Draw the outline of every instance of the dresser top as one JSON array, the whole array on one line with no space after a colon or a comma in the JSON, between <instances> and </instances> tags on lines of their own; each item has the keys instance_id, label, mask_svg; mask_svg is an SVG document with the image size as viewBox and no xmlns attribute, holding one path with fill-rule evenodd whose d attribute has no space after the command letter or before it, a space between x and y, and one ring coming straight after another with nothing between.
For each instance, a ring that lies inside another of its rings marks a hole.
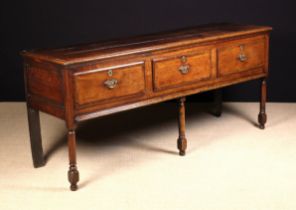
<instances>
[{"instance_id":1,"label":"dresser top","mask_svg":"<svg viewBox=\"0 0 296 210\"><path fill-rule=\"evenodd\" d=\"M28 51L23 51L22 54L25 57L29 57L35 59L44 60L63 65L67 65L90 61L122 56L137 53L143 53L155 50L160 50L165 48L182 46L180 45L192 44L210 41L214 41L220 39L251 34L271 31L271 27L263 26L240 25L228 23L220 23L218 24L213 24L203 25L192 28L183 29L176 31L164 32L160 33L117 40L99 42L95 43L83 44L61 48L51 49L40 49Z\"/></svg>"}]
</instances>

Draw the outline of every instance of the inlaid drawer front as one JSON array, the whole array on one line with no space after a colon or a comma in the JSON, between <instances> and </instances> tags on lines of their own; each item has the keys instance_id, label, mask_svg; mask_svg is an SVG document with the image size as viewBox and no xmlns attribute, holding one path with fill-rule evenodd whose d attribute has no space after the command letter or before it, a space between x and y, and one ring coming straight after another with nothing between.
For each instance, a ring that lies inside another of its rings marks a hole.
<instances>
[{"instance_id":1,"label":"inlaid drawer front","mask_svg":"<svg viewBox=\"0 0 296 210\"><path fill-rule=\"evenodd\" d=\"M211 77L211 56L210 49L206 51L198 52L192 52L187 54L183 54L172 56L157 58L153 59L153 76L154 90L157 91L163 90L176 87L181 87L185 85L190 84L197 82L201 80L208 79Z\"/></svg>"},{"instance_id":2,"label":"inlaid drawer front","mask_svg":"<svg viewBox=\"0 0 296 210\"><path fill-rule=\"evenodd\" d=\"M95 102L101 102L106 100L110 101L111 100L118 99L126 97L132 97L141 96L145 94L145 71L144 62L136 62L138 63L126 64L120 66L116 66L108 67L100 69L96 69L84 72L78 72L74 74L75 98L75 102L79 105L83 105Z\"/></svg>"},{"instance_id":3,"label":"inlaid drawer front","mask_svg":"<svg viewBox=\"0 0 296 210\"><path fill-rule=\"evenodd\" d=\"M238 42L234 44L227 45L220 48L218 48L218 75L222 76L243 71L254 69L260 67L264 65L265 55L265 43L264 39L251 39L247 40L243 40Z\"/></svg>"}]
</instances>

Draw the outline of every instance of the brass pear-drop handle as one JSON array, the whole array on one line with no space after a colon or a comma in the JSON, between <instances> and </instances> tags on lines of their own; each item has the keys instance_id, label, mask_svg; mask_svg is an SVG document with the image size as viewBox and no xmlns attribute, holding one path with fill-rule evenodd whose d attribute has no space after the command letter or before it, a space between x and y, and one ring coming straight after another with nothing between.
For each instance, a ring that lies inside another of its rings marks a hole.
<instances>
[{"instance_id":1,"label":"brass pear-drop handle","mask_svg":"<svg viewBox=\"0 0 296 210\"><path fill-rule=\"evenodd\" d=\"M238 57L238 59L239 61L244 62L248 60L248 58L245 54L244 51L244 47L242 44L240 47L240 53Z\"/></svg>"},{"instance_id":2,"label":"brass pear-drop handle","mask_svg":"<svg viewBox=\"0 0 296 210\"><path fill-rule=\"evenodd\" d=\"M248 60L248 58L245 54L241 53L240 53L238 57L239 61L244 62Z\"/></svg>"},{"instance_id":3,"label":"brass pear-drop handle","mask_svg":"<svg viewBox=\"0 0 296 210\"><path fill-rule=\"evenodd\" d=\"M111 79L109 79L104 82L104 85L108 88L110 89L114 89L117 85L118 84L118 80L113 78Z\"/></svg>"},{"instance_id":4,"label":"brass pear-drop handle","mask_svg":"<svg viewBox=\"0 0 296 210\"><path fill-rule=\"evenodd\" d=\"M179 71L183 74L187 74L189 72L190 68L190 66L186 64L184 64L179 67Z\"/></svg>"}]
</instances>

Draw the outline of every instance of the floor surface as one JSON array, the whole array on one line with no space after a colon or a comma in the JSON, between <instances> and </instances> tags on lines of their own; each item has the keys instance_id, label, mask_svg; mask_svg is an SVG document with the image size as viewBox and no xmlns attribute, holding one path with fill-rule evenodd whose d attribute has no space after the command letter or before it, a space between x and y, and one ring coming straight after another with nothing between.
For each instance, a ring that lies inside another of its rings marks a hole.
<instances>
[{"instance_id":1,"label":"floor surface","mask_svg":"<svg viewBox=\"0 0 296 210\"><path fill-rule=\"evenodd\" d=\"M63 209L77 209L92 210L96 209L127 210L170 210L211 209L224 210L279 210L296 209L296 104L267 103L268 122L265 130L260 130L257 126L258 103L225 103L223 115L219 119L210 114L206 104L186 103L187 117L186 121L188 145L187 156L179 157L176 148L177 130L177 104L169 103L161 104L125 112L89 121L80 125L77 132L78 138L78 168L80 172L79 190L75 192L68 191L69 185L67 180L68 158L65 135L65 126L63 121L45 114L41 114L43 142L47 163L45 167L34 169L32 165L25 103L0 103L0 209L52 210Z\"/></svg>"}]
</instances>

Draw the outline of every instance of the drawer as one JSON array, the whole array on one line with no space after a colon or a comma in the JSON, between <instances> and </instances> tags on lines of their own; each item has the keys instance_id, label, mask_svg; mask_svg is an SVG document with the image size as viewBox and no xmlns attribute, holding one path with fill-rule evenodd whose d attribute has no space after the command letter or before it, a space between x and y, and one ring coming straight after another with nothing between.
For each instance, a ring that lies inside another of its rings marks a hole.
<instances>
[{"instance_id":1,"label":"drawer","mask_svg":"<svg viewBox=\"0 0 296 210\"><path fill-rule=\"evenodd\" d=\"M83 105L91 103L98 102L117 100L121 98L142 96L145 94L145 71L144 62L137 62L139 63L123 64L125 65L107 67L81 72L74 73L75 102L79 105Z\"/></svg>"},{"instance_id":2,"label":"drawer","mask_svg":"<svg viewBox=\"0 0 296 210\"><path fill-rule=\"evenodd\" d=\"M248 70L254 69L260 67L264 65L265 57L265 40L262 38L243 40L218 48L217 54L218 60L218 75L221 76Z\"/></svg>"},{"instance_id":3,"label":"drawer","mask_svg":"<svg viewBox=\"0 0 296 210\"><path fill-rule=\"evenodd\" d=\"M210 50L205 50L207 51L202 51L186 53L182 54L166 56L158 58L153 59L153 83L155 91L159 91L177 87L181 87L190 84L203 80L211 78L211 54Z\"/></svg>"}]
</instances>

